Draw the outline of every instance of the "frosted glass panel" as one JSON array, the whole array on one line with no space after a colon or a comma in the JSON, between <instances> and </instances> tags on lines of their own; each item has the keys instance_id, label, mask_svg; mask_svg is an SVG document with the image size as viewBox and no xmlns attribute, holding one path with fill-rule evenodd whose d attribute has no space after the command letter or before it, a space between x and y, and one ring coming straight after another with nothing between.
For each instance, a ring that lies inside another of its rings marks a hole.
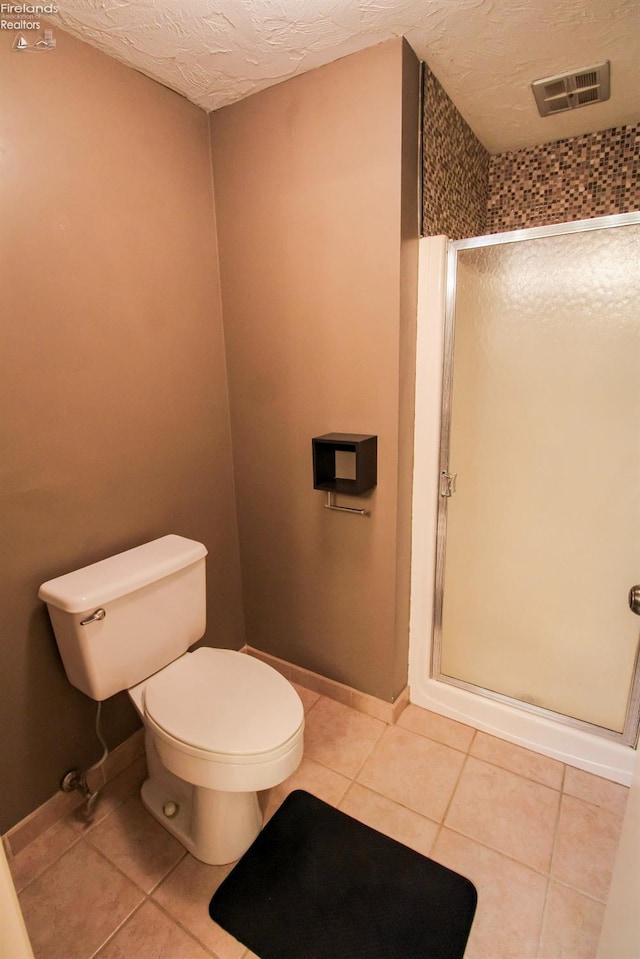
<instances>
[{"instance_id":1,"label":"frosted glass panel","mask_svg":"<svg viewBox=\"0 0 640 959\"><path fill-rule=\"evenodd\" d=\"M623 730L639 637L640 619L628 610L627 593L640 576L640 227L634 225L458 251L449 471L457 473L456 491L448 501L440 670L444 675L619 732Z\"/></svg>"}]
</instances>

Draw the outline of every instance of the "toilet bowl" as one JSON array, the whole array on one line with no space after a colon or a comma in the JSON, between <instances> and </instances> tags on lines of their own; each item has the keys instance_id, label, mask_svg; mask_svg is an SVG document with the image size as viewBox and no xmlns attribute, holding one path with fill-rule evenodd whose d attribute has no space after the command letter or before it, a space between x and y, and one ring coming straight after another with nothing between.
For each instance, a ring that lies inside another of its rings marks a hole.
<instances>
[{"instance_id":1,"label":"toilet bowl","mask_svg":"<svg viewBox=\"0 0 640 959\"><path fill-rule=\"evenodd\" d=\"M202 647L170 664L158 673L128 691L144 724L149 776L140 793L147 810L183 843L196 858L213 865L237 860L251 844L261 828L262 818L257 793L280 783L295 771L302 757L304 722L302 703L292 686L279 673L260 661L239 652Z\"/></svg>"},{"instance_id":2,"label":"toilet bowl","mask_svg":"<svg viewBox=\"0 0 640 959\"><path fill-rule=\"evenodd\" d=\"M186 651L204 636L206 621L205 562L207 550L201 543L171 534L44 583L37 594L46 603L67 677L72 684L98 702L127 689L145 727L145 742L149 775L140 792L145 806L195 857L209 864L224 864L238 859L254 840L263 822L257 792L277 785L294 772L302 759L304 720L302 703L291 684L269 665L235 650L201 647L192 652Z\"/></svg>"}]
</instances>

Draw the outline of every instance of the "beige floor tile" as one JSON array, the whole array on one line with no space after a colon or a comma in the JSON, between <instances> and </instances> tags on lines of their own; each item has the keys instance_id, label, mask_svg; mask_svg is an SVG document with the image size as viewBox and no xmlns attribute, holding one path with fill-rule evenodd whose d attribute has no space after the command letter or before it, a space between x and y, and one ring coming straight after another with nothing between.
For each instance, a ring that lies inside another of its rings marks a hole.
<instances>
[{"instance_id":1,"label":"beige floor tile","mask_svg":"<svg viewBox=\"0 0 640 959\"><path fill-rule=\"evenodd\" d=\"M9 861L13 880L16 889L19 893L23 889L38 876L75 843L80 839L77 832L72 829L65 820L61 820L28 845Z\"/></svg>"},{"instance_id":2,"label":"beige floor tile","mask_svg":"<svg viewBox=\"0 0 640 959\"><path fill-rule=\"evenodd\" d=\"M555 879L604 902L608 894L623 818L610 811L570 796L563 796L554 852L552 874Z\"/></svg>"},{"instance_id":3,"label":"beige floor tile","mask_svg":"<svg viewBox=\"0 0 640 959\"><path fill-rule=\"evenodd\" d=\"M219 959L240 959L247 947L243 945L210 919L208 911L209 902L213 894L223 880L233 868L233 864L222 866L205 865L188 854L160 886L152 893L152 899L162 906L167 912L206 947L214 952Z\"/></svg>"},{"instance_id":4,"label":"beige floor tile","mask_svg":"<svg viewBox=\"0 0 640 959\"><path fill-rule=\"evenodd\" d=\"M437 822L442 820L453 793L465 760L464 754L412 732L395 726L387 728L382 738L365 764L357 778L358 782Z\"/></svg>"},{"instance_id":5,"label":"beige floor tile","mask_svg":"<svg viewBox=\"0 0 640 959\"><path fill-rule=\"evenodd\" d=\"M296 789L303 789L331 805L337 806L349 787L351 780L308 758L303 759L297 771L280 785L264 792L260 796L261 804L266 822L280 806L289 793Z\"/></svg>"},{"instance_id":6,"label":"beige floor tile","mask_svg":"<svg viewBox=\"0 0 640 959\"><path fill-rule=\"evenodd\" d=\"M425 856L429 856L439 828L437 824L415 812L354 782L339 806L342 811L356 819L413 849Z\"/></svg>"},{"instance_id":7,"label":"beige floor tile","mask_svg":"<svg viewBox=\"0 0 640 959\"><path fill-rule=\"evenodd\" d=\"M184 847L146 811L137 795L133 795L86 835L87 840L146 892L150 892L170 871L186 853Z\"/></svg>"},{"instance_id":8,"label":"beige floor tile","mask_svg":"<svg viewBox=\"0 0 640 959\"><path fill-rule=\"evenodd\" d=\"M124 925L99 953L96 959L171 959L211 959L212 954L180 927L152 902L147 901Z\"/></svg>"},{"instance_id":9,"label":"beige floor tile","mask_svg":"<svg viewBox=\"0 0 640 959\"><path fill-rule=\"evenodd\" d=\"M531 959L535 956L543 915L547 878L533 870L473 841L443 828L440 832L430 857L473 881L478 893L478 905L464 959Z\"/></svg>"},{"instance_id":10,"label":"beige floor tile","mask_svg":"<svg viewBox=\"0 0 640 959\"><path fill-rule=\"evenodd\" d=\"M145 898L138 888L84 841L79 841L28 887L20 896L20 902L36 959L88 959L111 935Z\"/></svg>"},{"instance_id":11,"label":"beige floor tile","mask_svg":"<svg viewBox=\"0 0 640 959\"><path fill-rule=\"evenodd\" d=\"M445 820L446 826L464 834L543 872L549 872L560 796L557 791L476 759L469 758L461 777Z\"/></svg>"},{"instance_id":12,"label":"beige floor tile","mask_svg":"<svg viewBox=\"0 0 640 959\"><path fill-rule=\"evenodd\" d=\"M542 959L549 957L555 959L595 959L605 906L598 902L560 884L552 882L548 893L544 928L539 955Z\"/></svg>"},{"instance_id":13,"label":"beige floor tile","mask_svg":"<svg viewBox=\"0 0 640 959\"><path fill-rule=\"evenodd\" d=\"M564 792L584 801L604 808L618 815L623 816L625 811L629 792L629 788L573 767L567 767L564 786Z\"/></svg>"},{"instance_id":14,"label":"beige floor tile","mask_svg":"<svg viewBox=\"0 0 640 959\"><path fill-rule=\"evenodd\" d=\"M501 767L517 774L558 790L562 788L564 769L564 764L549 757L543 756L524 748L479 731L470 750L470 754L477 758Z\"/></svg>"},{"instance_id":15,"label":"beige floor tile","mask_svg":"<svg viewBox=\"0 0 640 959\"><path fill-rule=\"evenodd\" d=\"M414 705L408 705L398 720L397 725L415 732L448 746L467 752L470 746L476 731L471 727Z\"/></svg>"},{"instance_id":16,"label":"beige floor tile","mask_svg":"<svg viewBox=\"0 0 640 959\"><path fill-rule=\"evenodd\" d=\"M341 774L351 778L355 777L364 762L387 727L383 722L323 696L322 695L307 715L305 730L305 755L309 758L321 763Z\"/></svg>"}]
</instances>

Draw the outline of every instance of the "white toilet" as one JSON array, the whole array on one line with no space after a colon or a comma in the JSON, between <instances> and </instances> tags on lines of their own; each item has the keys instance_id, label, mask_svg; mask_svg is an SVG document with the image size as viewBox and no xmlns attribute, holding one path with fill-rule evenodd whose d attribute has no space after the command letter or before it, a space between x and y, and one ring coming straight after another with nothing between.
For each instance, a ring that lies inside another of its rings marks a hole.
<instances>
[{"instance_id":1,"label":"white toilet","mask_svg":"<svg viewBox=\"0 0 640 959\"><path fill-rule=\"evenodd\" d=\"M127 688L144 724L149 777L140 791L145 807L197 858L212 865L237 860L255 840L263 822L256 791L276 786L294 772L302 759L304 720L302 702L289 682L268 665L240 652L206 647L185 651L204 635L206 618L205 569L206 548L202 544L171 534L41 585L38 595L46 603L69 682L98 702Z\"/></svg>"}]
</instances>

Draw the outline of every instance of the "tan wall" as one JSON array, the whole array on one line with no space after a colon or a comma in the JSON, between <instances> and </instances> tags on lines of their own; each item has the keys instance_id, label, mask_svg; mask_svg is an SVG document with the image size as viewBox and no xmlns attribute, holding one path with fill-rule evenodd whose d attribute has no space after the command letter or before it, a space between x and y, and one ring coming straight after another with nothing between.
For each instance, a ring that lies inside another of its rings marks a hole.
<instances>
[{"instance_id":1,"label":"tan wall","mask_svg":"<svg viewBox=\"0 0 640 959\"><path fill-rule=\"evenodd\" d=\"M13 36L0 34L0 85L3 109L0 160L0 314L2 347L0 353L0 639L2 684L0 750L4 784L0 832L52 795L66 769L95 760L101 752L93 733L94 705L66 683L45 609L35 596L43 580L171 531L204 541L209 550L209 625L207 643L238 647L243 641L239 570L206 114L187 101L56 29L57 49L44 53L13 53ZM105 705L106 736L113 747L138 724L124 693Z\"/></svg>"},{"instance_id":2,"label":"tan wall","mask_svg":"<svg viewBox=\"0 0 640 959\"><path fill-rule=\"evenodd\" d=\"M390 701L406 681L412 400L417 240L417 145L418 63L406 43L395 39L259 93L211 116L212 147L247 637L249 644ZM378 434L378 485L374 493L342 503L372 510L366 519L324 510L325 496L312 488L311 437L333 431Z\"/></svg>"}]
</instances>

